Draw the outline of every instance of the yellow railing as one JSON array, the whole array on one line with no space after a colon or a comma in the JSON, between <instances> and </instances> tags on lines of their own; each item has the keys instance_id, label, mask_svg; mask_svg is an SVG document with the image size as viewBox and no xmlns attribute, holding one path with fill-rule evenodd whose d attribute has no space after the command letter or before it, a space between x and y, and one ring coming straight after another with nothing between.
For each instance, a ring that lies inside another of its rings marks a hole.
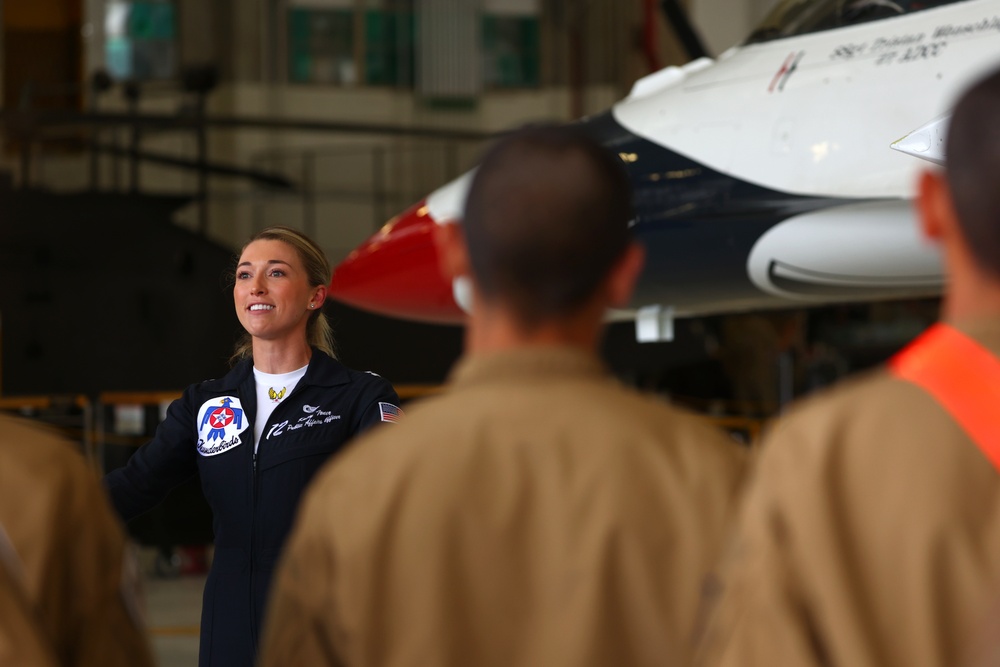
<instances>
[{"instance_id":1,"label":"yellow railing","mask_svg":"<svg viewBox=\"0 0 1000 667\"><path fill-rule=\"evenodd\" d=\"M62 407L74 407L81 410L81 424L79 429L63 426L57 427L69 437L80 440L83 453L92 465L96 462L94 443L95 430L94 425L94 413L91 401L85 395L43 395L41 396L20 396L0 397L0 410L9 411L16 411L23 414L35 411L49 410Z\"/></svg>"},{"instance_id":2,"label":"yellow railing","mask_svg":"<svg viewBox=\"0 0 1000 667\"><path fill-rule=\"evenodd\" d=\"M109 410L119 406L162 406L182 396L180 391L172 391L112 392L101 392L94 401L83 395L0 397L0 410L27 412L48 410L69 406L80 409L82 413L80 429L62 427L67 436L80 440L85 455L98 471L103 464L106 444L138 447L150 438L146 433L125 434L118 432L109 421ZM761 418L738 416L719 416L706 414L705 418L717 426L732 433L741 434L749 444L758 440L766 420ZM443 390L443 385L423 384L396 385L397 393L404 402L437 394Z\"/></svg>"}]
</instances>

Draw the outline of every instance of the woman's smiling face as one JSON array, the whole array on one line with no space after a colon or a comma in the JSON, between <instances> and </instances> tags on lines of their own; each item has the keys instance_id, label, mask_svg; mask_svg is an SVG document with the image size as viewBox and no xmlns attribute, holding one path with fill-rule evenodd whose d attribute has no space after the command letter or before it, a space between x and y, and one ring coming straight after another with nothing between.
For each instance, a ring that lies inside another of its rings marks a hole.
<instances>
[{"instance_id":1,"label":"woman's smiling face","mask_svg":"<svg viewBox=\"0 0 1000 667\"><path fill-rule=\"evenodd\" d=\"M309 315L316 306L315 300L321 288L310 285L302 262L294 248L288 244L278 240L262 239L251 243L244 249L236 269L234 299L237 315L243 327L255 339L271 341L306 339L306 327Z\"/></svg>"}]
</instances>

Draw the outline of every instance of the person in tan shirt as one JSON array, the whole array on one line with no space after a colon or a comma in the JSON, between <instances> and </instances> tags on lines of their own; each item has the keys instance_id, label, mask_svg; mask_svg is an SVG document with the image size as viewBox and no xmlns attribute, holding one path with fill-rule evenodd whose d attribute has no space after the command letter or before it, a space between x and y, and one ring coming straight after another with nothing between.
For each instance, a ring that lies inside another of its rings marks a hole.
<instances>
[{"instance_id":1,"label":"person in tan shirt","mask_svg":"<svg viewBox=\"0 0 1000 667\"><path fill-rule=\"evenodd\" d=\"M469 192L464 225L444 224L438 231L439 254L449 276L472 275L474 302L466 333L466 352L453 371L445 394L416 405L396 429L364 437L322 472L309 492L279 569L262 645L263 667L298 664L368 666L436 665L682 665L688 662L700 588L718 553L742 473L741 448L700 418L629 390L611 378L596 355L606 308L625 305L642 264L643 251L629 239L630 191L621 164L600 146L571 129L545 128L520 131L501 141L485 156Z\"/></svg>"},{"instance_id":2,"label":"person in tan shirt","mask_svg":"<svg viewBox=\"0 0 1000 667\"><path fill-rule=\"evenodd\" d=\"M999 71L982 80L961 98L951 118L945 172L927 171L919 179L918 210L924 236L940 245L949 277L942 313L942 321L887 365L796 406L765 438L758 466L740 514L736 536L713 596L698 663L706 666L809 665L864 667L936 667L963 663L981 623L1000 593L1000 472L990 460L988 441L1000 444L1000 424L996 412L1000 373L1000 198L994 177L1000 170L1000 75ZM929 344L946 339L950 342L928 357ZM949 388L939 383L942 377L959 378Z\"/></svg>"},{"instance_id":3,"label":"person in tan shirt","mask_svg":"<svg viewBox=\"0 0 1000 667\"><path fill-rule=\"evenodd\" d=\"M73 446L41 425L7 415L0 415L0 614L0 665L53 665L81 667L142 667L155 664L141 618L134 561L126 556L126 541L96 476Z\"/></svg>"},{"instance_id":4,"label":"person in tan shirt","mask_svg":"<svg viewBox=\"0 0 1000 667\"><path fill-rule=\"evenodd\" d=\"M0 665L7 667L57 667L56 661L49 644L42 634L36 618L36 613L26 596L18 579L18 566L14 562L7 564L2 554L4 549L0 546ZM0 541L5 540L5 536L0 533Z\"/></svg>"}]
</instances>

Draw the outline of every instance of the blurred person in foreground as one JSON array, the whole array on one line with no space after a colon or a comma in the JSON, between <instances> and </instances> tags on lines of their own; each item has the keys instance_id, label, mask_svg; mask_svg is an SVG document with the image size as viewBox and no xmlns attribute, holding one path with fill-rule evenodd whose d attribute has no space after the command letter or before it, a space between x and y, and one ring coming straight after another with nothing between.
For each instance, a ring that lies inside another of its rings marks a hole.
<instances>
[{"instance_id":1,"label":"blurred person in foreground","mask_svg":"<svg viewBox=\"0 0 1000 667\"><path fill-rule=\"evenodd\" d=\"M18 569L9 569L2 556L0 556L0 665L7 667L56 667L57 663L50 644L43 635L37 619L37 613L27 599L18 576Z\"/></svg>"},{"instance_id":2,"label":"blurred person in foreground","mask_svg":"<svg viewBox=\"0 0 1000 667\"><path fill-rule=\"evenodd\" d=\"M643 262L643 251L630 239L631 193L623 168L614 156L573 129L546 127L520 131L500 141L485 157L471 185L463 225L445 224L438 230L439 257L448 276L472 276L474 303L466 334L466 351L452 373L446 393L418 405L398 428L361 439L319 475L306 500L279 571L262 648L263 666L292 665L633 665L686 664L700 587L717 556L743 468L740 447L701 419L623 387L609 375L597 356L606 309L626 305Z\"/></svg>"},{"instance_id":3,"label":"blurred person in foreground","mask_svg":"<svg viewBox=\"0 0 1000 667\"><path fill-rule=\"evenodd\" d=\"M769 433L739 518L736 540L722 570L722 581L698 663L708 665L841 665L853 667L934 667L960 664L1000 589L1000 363L1000 190L995 182L1000 166L1000 71L976 83L959 101L951 119L944 172L926 171L919 178L917 207L924 237L940 246L949 279L939 322L881 368L798 405Z\"/></svg>"},{"instance_id":4,"label":"blurred person in foreground","mask_svg":"<svg viewBox=\"0 0 1000 667\"><path fill-rule=\"evenodd\" d=\"M44 426L7 415L0 415L0 666L141 667L154 664L143 621L134 555L126 552L124 533L109 505L97 477L70 443L62 440Z\"/></svg>"},{"instance_id":5,"label":"blurred person in foreground","mask_svg":"<svg viewBox=\"0 0 1000 667\"><path fill-rule=\"evenodd\" d=\"M308 236L287 227L273 226L260 231L243 247L235 268L233 295L238 319L247 333L237 345L234 368L224 377L191 385L170 407L151 441L142 446L123 468L110 472L104 479L116 510L127 521L159 504L173 487L198 473L204 493L213 512L214 556L205 587L200 629L199 660L200 667L248 667L253 664L272 574L304 489L323 463L357 434L380 423L399 419L398 398L390 383L375 374L349 369L334 358L332 334L322 310L331 269L321 248Z\"/></svg>"}]
</instances>

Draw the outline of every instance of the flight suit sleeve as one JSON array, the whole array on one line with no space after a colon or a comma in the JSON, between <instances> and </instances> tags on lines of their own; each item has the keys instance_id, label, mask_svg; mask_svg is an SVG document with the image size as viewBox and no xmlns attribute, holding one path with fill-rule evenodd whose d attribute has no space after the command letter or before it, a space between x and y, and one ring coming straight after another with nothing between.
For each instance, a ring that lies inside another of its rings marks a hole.
<instances>
[{"instance_id":1,"label":"flight suit sleeve","mask_svg":"<svg viewBox=\"0 0 1000 667\"><path fill-rule=\"evenodd\" d=\"M781 475L775 474L775 465L765 456L758 464L740 509L735 530L725 550L717 578L705 590L702 606L707 623L699 637L696 664L700 667L745 667L783 665L810 666L827 664L822 640L800 577L800 566L794 545L793 519L786 510L792 498L781 486ZM786 443L768 442L765 447L779 449Z\"/></svg>"},{"instance_id":2,"label":"flight suit sleeve","mask_svg":"<svg viewBox=\"0 0 1000 667\"><path fill-rule=\"evenodd\" d=\"M384 422L395 422L402 418L403 413L398 395L390 383L383 378L373 375L369 375L369 380L362 389L358 399L355 421L352 425L352 435L357 436L376 424Z\"/></svg>"},{"instance_id":3,"label":"flight suit sleeve","mask_svg":"<svg viewBox=\"0 0 1000 667\"><path fill-rule=\"evenodd\" d=\"M195 415L192 407L195 403L191 388L169 406L166 417L158 427L153 439L138 449L124 466L105 475L104 483L116 512L126 522L153 508L162 501L169 491L192 476L197 472Z\"/></svg>"},{"instance_id":4,"label":"flight suit sleeve","mask_svg":"<svg viewBox=\"0 0 1000 667\"><path fill-rule=\"evenodd\" d=\"M323 522L330 513L314 487L307 495L295 527L281 559L267 607L264 633L262 638L260 667L282 667L286 665L305 665L336 667L346 664L340 651L342 644L339 635L338 612L334 598L336 567L334 551Z\"/></svg>"},{"instance_id":5,"label":"flight suit sleeve","mask_svg":"<svg viewBox=\"0 0 1000 667\"><path fill-rule=\"evenodd\" d=\"M63 664L85 667L141 667L155 664L143 619L144 606L139 591L138 569L133 552L128 547L121 525L114 515L98 482L81 461L77 490L70 497L75 500L66 509L67 516L63 564L67 589L64 604L72 610L72 616L68 619L62 653L66 653Z\"/></svg>"}]
</instances>

